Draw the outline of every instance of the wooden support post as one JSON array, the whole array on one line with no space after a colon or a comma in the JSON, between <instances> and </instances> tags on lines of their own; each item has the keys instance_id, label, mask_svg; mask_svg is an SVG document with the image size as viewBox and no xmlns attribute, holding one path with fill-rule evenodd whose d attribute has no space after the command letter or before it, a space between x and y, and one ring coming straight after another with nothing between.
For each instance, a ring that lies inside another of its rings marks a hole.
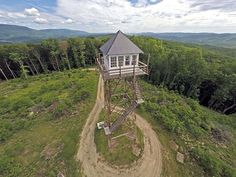
<instances>
[{"instance_id":1,"label":"wooden support post","mask_svg":"<svg viewBox=\"0 0 236 177\"><path fill-rule=\"evenodd\" d=\"M119 71L120 77L121 79L121 66L119 66Z\"/></svg>"}]
</instances>

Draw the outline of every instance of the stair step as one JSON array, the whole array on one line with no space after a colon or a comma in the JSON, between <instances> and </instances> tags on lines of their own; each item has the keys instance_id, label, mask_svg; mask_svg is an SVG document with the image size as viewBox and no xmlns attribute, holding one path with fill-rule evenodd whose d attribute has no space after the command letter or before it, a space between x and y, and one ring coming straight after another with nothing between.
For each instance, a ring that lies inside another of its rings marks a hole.
<instances>
[{"instance_id":1,"label":"stair step","mask_svg":"<svg viewBox=\"0 0 236 177\"><path fill-rule=\"evenodd\" d=\"M121 116L111 125L110 130L112 132L118 128L128 116L132 111L135 111L133 110L137 107L138 103L136 100L135 102L133 102L131 106L125 110Z\"/></svg>"}]
</instances>

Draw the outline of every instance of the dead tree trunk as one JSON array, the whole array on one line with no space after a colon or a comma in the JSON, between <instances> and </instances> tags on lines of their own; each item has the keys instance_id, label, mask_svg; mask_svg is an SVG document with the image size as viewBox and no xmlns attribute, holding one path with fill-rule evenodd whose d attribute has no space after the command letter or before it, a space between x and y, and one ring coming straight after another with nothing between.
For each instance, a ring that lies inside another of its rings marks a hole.
<instances>
[{"instance_id":1,"label":"dead tree trunk","mask_svg":"<svg viewBox=\"0 0 236 177\"><path fill-rule=\"evenodd\" d=\"M70 62L68 58L67 57L67 61L69 70L71 70Z\"/></svg>"},{"instance_id":2,"label":"dead tree trunk","mask_svg":"<svg viewBox=\"0 0 236 177\"><path fill-rule=\"evenodd\" d=\"M57 68L59 72L60 70L59 63L57 57L55 57Z\"/></svg>"},{"instance_id":3,"label":"dead tree trunk","mask_svg":"<svg viewBox=\"0 0 236 177\"><path fill-rule=\"evenodd\" d=\"M5 74L1 68L0 69L0 70L5 79L8 80L7 76Z\"/></svg>"},{"instance_id":4,"label":"dead tree trunk","mask_svg":"<svg viewBox=\"0 0 236 177\"><path fill-rule=\"evenodd\" d=\"M52 60L52 59L49 58L49 59L54 71L58 71L57 70Z\"/></svg>"},{"instance_id":5,"label":"dead tree trunk","mask_svg":"<svg viewBox=\"0 0 236 177\"><path fill-rule=\"evenodd\" d=\"M234 109L232 108L236 107L236 103L234 104L229 107L225 109L224 110L223 112L224 114L231 109Z\"/></svg>"},{"instance_id":6,"label":"dead tree trunk","mask_svg":"<svg viewBox=\"0 0 236 177\"><path fill-rule=\"evenodd\" d=\"M69 70L71 70L71 66L70 63L67 52L65 55L67 62Z\"/></svg>"},{"instance_id":7,"label":"dead tree trunk","mask_svg":"<svg viewBox=\"0 0 236 177\"><path fill-rule=\"evenodd\" d=\"M40 58L40 56L37 51L33 53L35 54L34 55L39 62L41 67L42 68L44 73L47 73L47 71L44 66Z\"/></svg>"},{"instance_id":8,"label":"dead tree trunk","mask_svg":"<svg viewBox=\"0 0 236 177\"><path fill-rule=\"evenodd\" d=\"M26 63L28 66L32 74L35 75L35 74L29 62L27 61Z\"/></svg>"},{"instance_id":9,"label":"dead tree trunk","mask_svg":"<svg viewBox=\"0 0 236 177\"><path fill-rule=\"evenodd\" d=\"M14 73L11 69L9 65L6 60L5 58L5 63L13 78L15 79L16 77Z\"/></svg>"},{"instance_id":10,"label":"dead tree trunk","mask_svg":"<svg viewBox=\"0 0 236 177\"><path fill-rule=\"evenodd\" d=\"M29 60L34 69L38 76L39 73L32 60L30 58Z\"/></svg>"}]
</instances>

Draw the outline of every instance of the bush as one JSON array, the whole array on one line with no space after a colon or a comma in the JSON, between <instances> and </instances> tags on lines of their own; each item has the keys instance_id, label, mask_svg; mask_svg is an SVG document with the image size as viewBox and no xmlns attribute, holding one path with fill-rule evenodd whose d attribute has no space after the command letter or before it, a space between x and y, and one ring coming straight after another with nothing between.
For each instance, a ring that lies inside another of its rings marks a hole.
<instances>
[{"instance_id":1,"label":"bush","mask_svg":"<svg viewBox=\"0 0 236 177\"><path fill-rule=\"evenodd\" d=\"M73 94L73 102L75 102L75 103L83 101L87 99L91 96L90 93L91 92L86 91L82 91L80 90L76 92Z\"/></svg>"},{"instance_id":2,"label":"bush","mask_svg":"<svg viewBox=\"0 0 236 177\"><path fill-rule=\"evenodd\" d=\"M71 103L63 101L59 101L56 105L55 103L55 109L53 109L53 118L59 118L67 114L69 111L68 109L72 106Z\"/></svg>"},{"instance_id":3,"label":"bush","mask_svg":"<svg viewBox=\"0 0 236 177\"><path fill-rule=\"evenodd\" d=\"M8 157L4 155L1 155L0 162L0 176L18 176L18 172L19 173L21 169L19 164L17 164L12 160L14 159L11 159Z\"/></svg>"},{"instance_id":4,"label":"bush","mask_svg":"<svg viewBox=\"0 0 236 177\"><path fill-rule=\"evenodd\" d=\"M20 99L18 97L17 100L13 100L11 110L18 111L20 109L24 109L34 105L34 104L33 100L28 97L29 96L25 96Z\"/></svg>"},{"instance_id":5,"label":"bush","mask_svg":"<svg viewBox=\"0 0 236 177\"><path fill-rule=\"evenodd\" d=\"M236 177L236 170L231 168L232 167L230 167L226 165L225 165L222 170L222 172L221 176L224 177Z\"/></svg>"}]
</instances>

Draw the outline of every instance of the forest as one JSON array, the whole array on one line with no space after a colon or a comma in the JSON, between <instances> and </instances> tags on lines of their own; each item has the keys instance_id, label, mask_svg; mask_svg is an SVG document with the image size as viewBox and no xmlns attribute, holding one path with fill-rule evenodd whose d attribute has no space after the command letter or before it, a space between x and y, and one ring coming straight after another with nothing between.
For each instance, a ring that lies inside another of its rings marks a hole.
<instances>
[{"instance_id":1,"label":"forest","mask_svg":"<svg viewBox=\"0 0 236 177\"><path fill-rule=\"evenodd\" d=\"M231 52L227 49L222 48L214 49L191 44L191 45L179 43L160 40L149 37L137 36L131 36L130 39L138 45L146 54L140 57L146 63L148 54L150 54L150 75L145 79L152 84L172 90L187 97L189 97L199 101L200 104L224 114L234 114L236 111L236 57L235 53ZM26 79L31 75L37 75L43 73L49 73L55 71L69 70L74 68L78 68L86 66L95 65L95 59L99 53L99 47L108 39L108 35L104 37L76 38L70 38L66 40L49 39L45 40L38 44L16 44L0 45L0 80L8 80L20 77Z\"/></svg>"}]
</instances>

